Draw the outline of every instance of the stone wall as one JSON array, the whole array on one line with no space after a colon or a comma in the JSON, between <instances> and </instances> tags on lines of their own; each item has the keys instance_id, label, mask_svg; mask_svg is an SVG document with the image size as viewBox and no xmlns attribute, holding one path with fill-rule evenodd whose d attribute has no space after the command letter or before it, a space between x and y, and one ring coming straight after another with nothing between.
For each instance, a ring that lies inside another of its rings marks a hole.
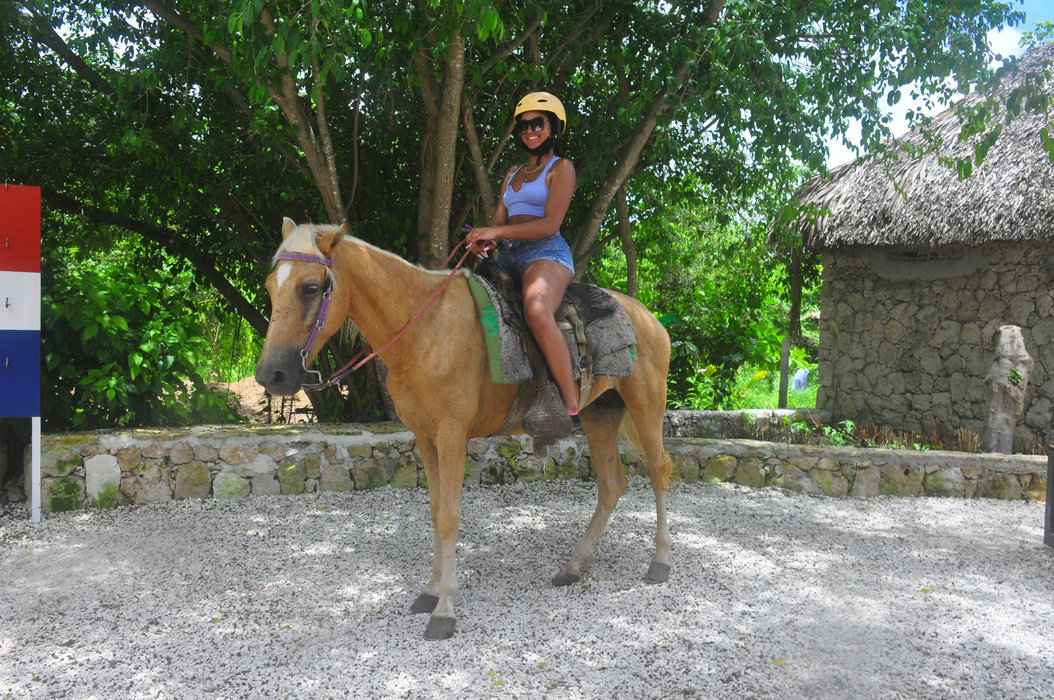
<instances>
[{"instance_id":1,"label":"stone wall","mask_svg":"<svg viewBox=\"0 0 1054 700\"><path fill-rule=\"evenodd\" d=\"M828 251L823 254L817 407L830 411L835 421L847 418L913 433L942 435L947 444L954 444L960 428L982 434L987 398L984 377L994 359L993 337L1001 325L1020 325L1035 367L1029 382L1025 413L1015 435L1015 449L1029 452L1053 439L1054 395L1054 245L1033 243L1027 244L993 244L973 249L944 249L927 254L874 248Z\"/></svg>"},{"instance_id":2,"label":"stone wall","mask_svg":"<svg viewBox=\"0 0 1054 700\"><path fill-rule=\"evenodd\" d=\"M184 430L130 430L42 436L42 499L45 512L157 502L190 498L241 498L245 496L370 489L389 485L400 489L427 486L412 434L398 424L325 426L201 427ZM832 496L930 495L1044 500L1046 458L799 446L758 441L671 437L666 441L675 463L677 477L685 481L732 482L755 487L769 486ZM541 479L587 479L594 475L585 438L575 437L560 442L557 459L536 460L530 453L530 438L519 436L470 440L464 471L465 485L525 482ZM682 434L697 434L703 430L687 412L671 412L667 422ZM624 456L625 468L632 473L646 474L640 463Z\"/></svg>"}]
</instances>

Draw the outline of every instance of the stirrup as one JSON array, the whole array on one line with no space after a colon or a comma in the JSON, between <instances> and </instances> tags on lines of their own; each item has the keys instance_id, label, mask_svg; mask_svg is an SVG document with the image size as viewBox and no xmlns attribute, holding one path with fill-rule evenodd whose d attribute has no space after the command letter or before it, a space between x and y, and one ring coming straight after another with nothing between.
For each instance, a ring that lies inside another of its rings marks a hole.
<instances>
[{"instance_id":1,"label":"stirrup","mask_svg":"<svg viewBox=\"0 0 1054 700\"><path fill-rule=\"evenodd\" d=\"M522 423L524 431L542 445L549 445L554 444L556 440L568 437L572 430L572 422L560 397L559 392L555 384L549 383L540 388L534 402L525 414Z\"/></svg>"}]
</instances>

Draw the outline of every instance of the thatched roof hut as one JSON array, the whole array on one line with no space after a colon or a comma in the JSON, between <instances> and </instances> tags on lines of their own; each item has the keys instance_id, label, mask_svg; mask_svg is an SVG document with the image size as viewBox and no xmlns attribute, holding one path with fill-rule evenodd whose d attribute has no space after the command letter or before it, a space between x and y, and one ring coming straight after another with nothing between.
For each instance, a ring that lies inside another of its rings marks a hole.
<instances>
[{"instance_id":1,"label":"thatched roof hut","mask_svg":"<svg viewBox=\"0 0 1054 700\"><path fill-rule=\"evenodd\" d=\"M1044 126L1054 140L1054 126L1045 110L1030 113L1024 108L1004 129L980 166L974 166L969 177L960 181L957 170L941 160L972 160L981 135L962 141L958 107L977 107L988 101L1001 109L1006 97L1026 86L1034 86L1050 97L1054 92L1054 41L1025 53L1013 70L1007 71L993 93L974 93L900 140L907 148L927 148L934 138L939 146L920 159L892 146L886 155L838 167L828 177L817 177L808 182L798 194L800 202L815 205L821 216L813 221L801 220L800 228L807 248L818 250L848 246L906 246L932 248L950 244L974 245L988 241L1054 240L1054 166L1039 135Z\"/></svg>"},{"instance_id":2,"label":"thatched roof hut","mask_svg":"<svg viewBox=\"0 0 1054 700\"><path fill-rule=\"evenodd\" d=\"M1014 434L1018 449L1032 451L1054 440L1054 164L1040 134L1054 138L1050 95L1054 95L1054 47L1053 43L1028 52L991 92L966 96L957 107L1001 106L1034 86L1043 110L1020 109L1013 120L997 119L1002 133L968 178L962 179L948 161L971 160L982 135L962 141L957 110L952 108L899 141L918 150L937 140L937 148L916 159L894 144L886 153L844 166L808 182L798 199L819 216L803 215L794 223L807 248L821 253L822 274L817 406L836 417L922 434L941 434L943 444L966 443L967 437L982 433L987 401L985 377L993 363L993 338L1003 324L1018 326L1036 366L1028 383L1025 413Z\"/></svg>"}]
</instances>

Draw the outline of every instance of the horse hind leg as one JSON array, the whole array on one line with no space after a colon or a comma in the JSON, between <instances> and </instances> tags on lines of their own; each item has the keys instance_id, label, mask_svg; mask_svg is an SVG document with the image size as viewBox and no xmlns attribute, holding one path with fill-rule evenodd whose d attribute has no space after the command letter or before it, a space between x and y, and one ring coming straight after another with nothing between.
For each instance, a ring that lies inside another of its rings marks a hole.
<instances>
[{"instance_id":1,"label":"horse hind leg","mask_svg":"<svg viewBox=\"0 0 1054 700\"><path fill-rule=\"evenodd\" d=\"M655 552L644 579L646 583L656 584L665 582L669 579L670 569L669 559L671 544L666 501L669 488L669 476L657 476L662 470L656 470L652 469L649 461L649 472L656 501L656 511L657 515L655 545ZM665 460L670 459L667 453Z\"/></svg>"},{"instance_id":2,"label":"horse hind leg","mask_svg":"<svg viewBox=\"0 0 1054 700\"><path fill-rule=\"evenodd\" d=\"M581 411L582 426L589 444L592 462L597 475L598 493L598 503L584 534L576 546L571 557L552 580L553 586L564 586L573 584L581 580L582 568L592 562L595 549L617 503L627 486L627 479L618 454L618 430L627 409L616 392L610 391Z\"/></svg>"},{"instance_id":3,"label":"horse hind leg","mask_svg":"<svg viewBox=\"0 0 1054 700\"><path fill-rule=\"evenodd\" d=\"M621 433L627 437L642 454L647 464L650 479L656 502L656 522L655 551L644 580L648 583L664 583L669 579L671 541L667 509L667 495L670 487L673 465L672 460L663 443L662 434L662 413L631 406L628 417L622 424ZM664 395L663 402L655 404L664 407Z\"/></svg>"},{"instance_id":4,"label":"horse hind leg","mask_svg":"<svg viewBox=\"0 0 1054 700\"><path fill-rule=\"evenodd\" d=\"M410 609L412 614L427 613L433 613L439 601L439 583L441 572L442 553L440 540L437 534L433 531L433 569L430 581L412 604ZM435 518L433 514L433 530L435 527Z\"/></svg>"}]
</instances>

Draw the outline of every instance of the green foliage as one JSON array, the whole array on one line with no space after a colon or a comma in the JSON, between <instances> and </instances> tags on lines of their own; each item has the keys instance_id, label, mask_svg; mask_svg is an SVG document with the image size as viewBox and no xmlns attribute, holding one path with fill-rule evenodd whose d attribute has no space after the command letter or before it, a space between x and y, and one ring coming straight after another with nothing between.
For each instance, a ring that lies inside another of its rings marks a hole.
<instances>
[{"instance_id":1,"label":"green foliage","mask_svg":"<svg viewBox=\"0 0 1054 700\"><path fill-rule=\"evenodd\" d=\"M204 330L207 334L210 350L207 356L201 358L201 374L222 383L235 382L252 376L262 347L262 340L254 333L250 324L241 317L227 310L212 289L203 289L198 291L204 298L203 314Z\"/></svg>"},{"instance_id":2,"label":"green foliage","mask_svg":"<svg viewBox=\"0 0 1054 700\"><path fill-rule=\"evenodd\" d=\"M638 297L658 315L671 336L672 350L669 395L672 406L700 409L742 409L750 386L736 388L740 367L755 366L753 382L778 375L780 351L789 313L786 258L766 242L768 213L777 209L798 183L799 174L771 177L767 187L759 190L750 198L708 196L708 189L692 177L679 181L653 182L641 193L634 233L635 248L640 252ZM626 253L611 243L591 270L592 280L603 286L625 289L627 281ZM812 264L812 274L807 276L806 305L818 303L818 268ZM810 367L804 350L797 349L792 359L800 366ZM752 211L752 217L736 212Z\"/></svg>"},{"instance_id":3,"label":"green foliage","mask_svg":"<svg viewBox=\"0 0 1054 700\"><path fill-rule=\"evenodd\" d=\"M779 404L779 379L778 372L765 371L748 364L740 368L733 391L728 401L729 410L752 408L759 409L776 409ZM817 382L813 378L805 389L797 390L789 386L787 394L787 407L792 408L815 408L818 388ZM797 368L792 362L789 373L792 377ZM811 364L805 368L815 371L815 364ZM804 349L797 349L804 355Z\"/></svg>"},{"instance_id":4,"label":"green foliage","mask_svg":"<svg viewBox=\"0 0 1054 700\"><path fill-rule=\"evenodd\" d=\"M42 303L43 424L50 430L169 425L237 421L224 396L206 389L205 380L211 349L203 333L202 297L190 271L170 263L147 267L117 253L114 257L79 260L50 253L44 263Z\"/></svg>"},{"instance_id":5,"label":"green foliage","mask_svg":"<svg viewBox=\"0 0 1054 700\"><path fill-rule=\"evenodd\" d=\"M1039 22L1034 25L1036 29L1024 32L1021 41L1022 45L1031 48L1042 44L1054 38L1054 22Z\"/></svg>"},{"instance_id":6,"label":"green foliage","mask_svg":"<svg viewBox=\"0 0 1054 700\"><path fill-rule=\"evenodd\" d=\"M858 441L855 435L857 428L856 424L850 420L844 420L834 426L824 426L823 431L830 443L839 446L856 446Z\"/></svg>"},{"instance_id":7,"label":"green foliage","mask_svg":"<svg viewBox=\"0 0 1054 700\"><path fill-rule=\"evenodd\" d=\"M776 409L779 403L778 375L748 363L738 369L730 390L720 398L713 381L716 369L713 365L697 370L694 376L688 378L690 387L684 399L676 398L671 402L675 407L694 410ZM813 381L804 389L799 390L788 388L787 407L792 408L816 408L818 385Z\"/></svg>"},{"instance_id":8,"label":"green foliage","mask_svg":"<svg viewBox=\"0 0 1054 700\"><path fill-rule=\"evenodd\" d=\"M877 146L890 135L883 110L908 88L939 102L988 72L984 40L988 29L1020 21L1021 15L997 0L937 3L885 2L881 7L837 0L800 3L728 2L712 23L703 19L709 3L500 1L263 3L257 0L183 2L163 13L116 0L88 4L44 0L0 5L0 20L13 31L0 53L0 150L8 178L43 184L136 225L158 229L156 241L179 257L209 256L229 280L259 280L282 215L321 221L336 213L321 204L321 193L340 190L354 232L395 252L415 252L422 165L430 160L428 129L436 102L428 78L442 85L452 35L465 40L463 100L474 120L490 185L518 155L509 146L510 106L524 92L543 87L559 93L570 110L569 147L580 174L567 228L572 240L593 220L592 206L609 207L604 182L622 165L633 169L629 179L698 176L716 192L747 191L763 186L771 173L799 162L822 168L826 136L844 136L854 118L862 120L865 147ZM453 211L466 218L481 210L482 182L462 138L456 156ZM327 163L306 162L309 151L333 152Z\"/></svg>"},{"instance_id":9,"label":"green foliage","mask_svg":"<svg viewBox=\"0 0 1054 700\"><path fill-rule=\"evenodd\" d=\"M674 407L692 410L713 410L717 405L717 393L714 385L713 378L717 369L713 364L697 370L686 377L688 388L683 398L675 398L670 402Z\"/></svg>"},{"instance_id":10,"label":"green foliage","mask_svg":"<svg viewBox=\"0 0 1054 700\"><path fill-rule=\"evenodd\" d=\"M456 36L464 42L463 87L455 96L465 107L454 153L441 164L453 171L453 201L433 203L452 212L451 231L485 218L484 193L519 155L510 146L511 105L524 93L541 87L558 93L570 110L567 146L578 172L578 186L564 228L582 268L609 252L603 242L616 229L609 212L613 191L628 184L641 267L642 295L669 318L676 349L673 395L684 397L698 369L714 364L717 399L729 395L737 368L750 360L771 373L772 345L781 333L778 260L764 248L763 211L753 209L756 194L800 165L822 169L827 136L843 137L859 119L865 149L877 148L890 135L886 110L909 89L938 104L987 76L986 32L1021 20L1003 0L785 3L729 0L717 17L706 18L710 3L479 0L273 3L207 0L147 5L108 0L90 3L19 0L0 4L5 41L0 44L0 173L4 180L44 186L44 208L91 220L111 239L138 235L193 269L261 337L266 325L260 291L282 216L318 221L346 218L353 234L394 252L415 256L422 237L438 235L417 221L432 190L436 118ZM231 330L213 334L210 369L233 379L232 358L248 355L247 339L230 323ZM78 326L77 340L96 345L139 330L124 310ZM94 379L66 379L70 387L86 381L105 404L128 394L124 379L108 379L103 364ZM83 243L59 228L55 245L78 248ZM696 198L669 197L669 182ZM987 113L969 127L988 134ZM589 271L599 279L618 276L603 268ZM975 166L968 160L954 164L964 175ZM375 385L362 394L379 407ZM218 312L205 323L229 327ZM1044 140L1054 159L1053 127ZM115 405L101 412L119 420ZM469 117L475 133L464 138Z\"/></svg>"},{"instance_id":11,"label":"green foliage","mask_svg":"<svg viewBox=\"0 0 1054 700\"><path fill-rule=\"evenodd\" d=\"M827 443L836 445L920 451L931 451L934 445L941 446L941 449L950 449L943 446L943 439L935 434L924 436L911 433L899 432L869 424L859 425L850 420L844 420L833 426L824 426L823 430Z\"/></svg>"}]
</instances>

